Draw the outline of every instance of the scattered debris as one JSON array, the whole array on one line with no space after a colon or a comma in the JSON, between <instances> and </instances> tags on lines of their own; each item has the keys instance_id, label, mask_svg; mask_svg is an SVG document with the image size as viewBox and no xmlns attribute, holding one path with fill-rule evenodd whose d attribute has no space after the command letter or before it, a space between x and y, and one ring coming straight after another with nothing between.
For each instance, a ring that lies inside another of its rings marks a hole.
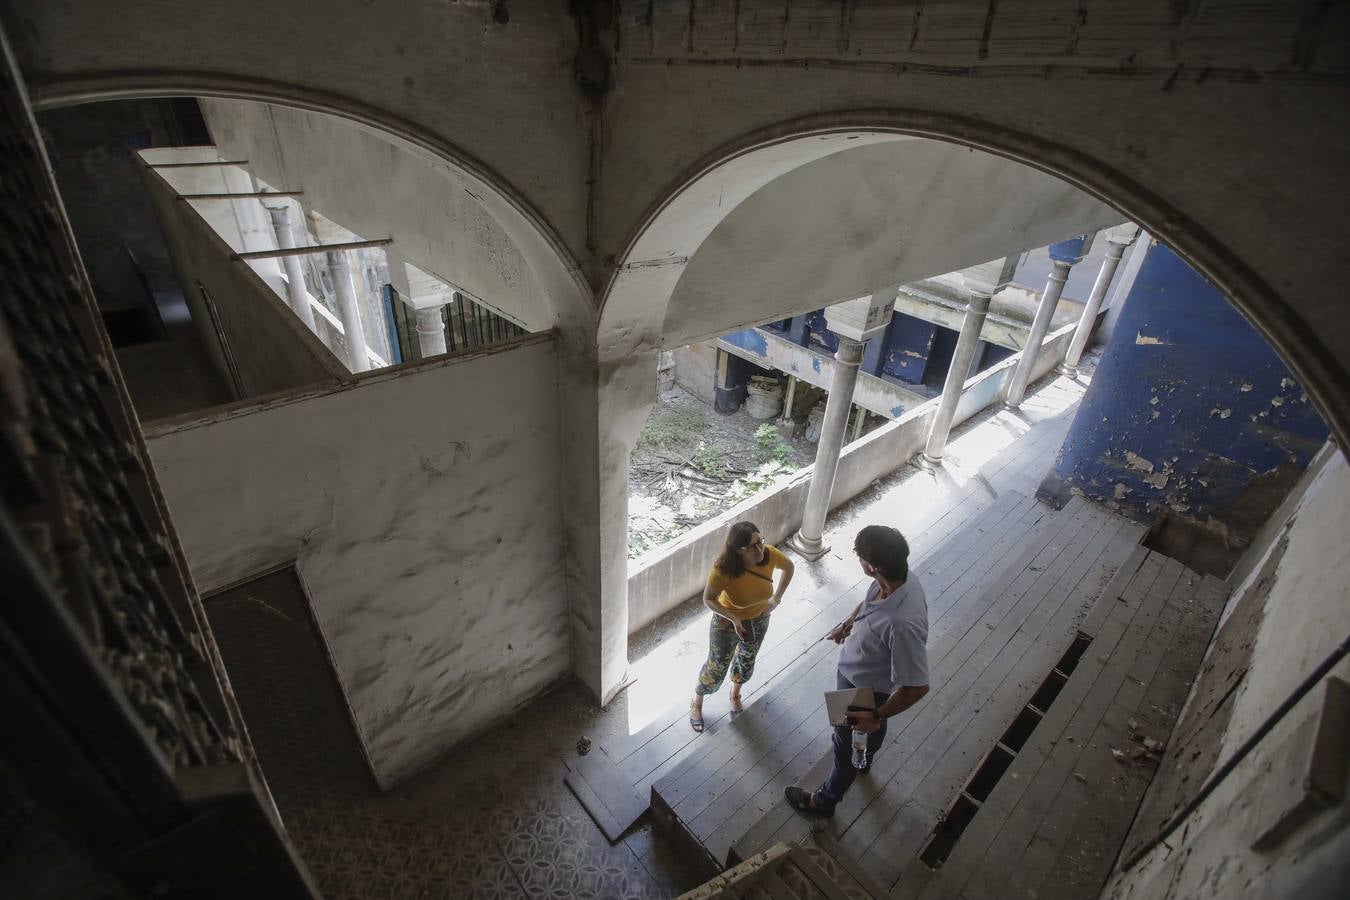
<instances>
[{"instance_id":1,"label":"scattered debris","mask_svg":"<svg viewBox=\"0 0 1350 900\"><path fill-rule=\"evenodd\" d=\"M576 748L579 755L584 756L590 752L591 746L591 741L587 738L583 736L577 740Z\"/></svg>"},{"instance_id":2,"label":"scattered debris","mask_svg":"<svg viewBox=\"0 0 1350 900\"><path fill-rule=\"evenodd\" d=\"M1127 723L1128 735L1130 740L1143 746L1136 747L1128 752L1112 747L1111 751L1113 758L1120 763L1136 762L1142 760L1159 761L1166 747L1165 742L1147 735L1143 732L1141 723L1132 717Z\"/></svg>"},{"instance_id":3,"label":"scattered debris","mask_svg":"<svg viewBox=\"0 0 1350 900\"><path fill-rule=\"evenodd\" d=\"M1078 780L1083 783L1087 783L1088 779L1083 775L1081 773L1075 772L1074 777Z\"/></svg>"},{"instance_id":4,"label":"scattered debris","mask_svg":"<svg viewBox=\"0 0 1350 900\"><path fill-rule=\"evenodd\" d=\"M678 388L662 396L650 415L633 451L629 475L629 556L634 559L674 539L813 460L815 447L788 429L752 418L744 409L731 415L714 414L705 403Z\"/></svg>"}]
</instances>

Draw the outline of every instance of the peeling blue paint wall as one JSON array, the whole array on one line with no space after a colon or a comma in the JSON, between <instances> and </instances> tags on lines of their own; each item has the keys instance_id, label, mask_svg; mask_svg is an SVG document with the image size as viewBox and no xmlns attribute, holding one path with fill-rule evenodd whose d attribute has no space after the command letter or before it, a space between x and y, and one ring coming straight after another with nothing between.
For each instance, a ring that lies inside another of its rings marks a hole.
<instances>
[{"instance_id":1,"label":"peeling blue paint wall","mask_svg":"<svg viewBox=\"0 0 1350 900\"><path fill-rule=\"evenodd\" d=\"M794 329L794 333L800 334L804 339L803 346L832 355L837 351L838 343L837 336L828 330L823 308L800 317L804 325L800 328Z\"/></svg>"},{"instance_id":2,"label":"peeling blue paint wall","mask_svg":"<svg viewBox=\"0 0 1350 900\"><path fill-rule=\"evenodd\" d=\"M1061 495L1070 488L1142 520L1151 520L1164 510L1202 525L1227 539L1248 540L1326 439L1329 431L1276 353L1224 296L1166 247L1151 246L1057 460L1055 472L1043 487Z\"/></svg>"},{"instance_id":3,"label":"peeling blue paint wall","mask_svg":"<svg viewBox=\"0 0 1350 900\"><path fill-rule=\"evenodd\" d=\"M756 329L752 328L727 333L721 337L728 343L741 348L767 361L768 350L766 337Z\"/></svg>"},{"instance_id":4,"label":"peeling blue paint wall","mask_svg":"<svg viewBox=\"0 0 1350 900\"><path fill-rule=\"evenodd\" d=\"M922 384L934 349L934 339L940 327L909 315L897 312L893 316L882 341L878 341L880 371L876 373L897 378L911 384Z\"/></svg>"},{"instance_id":5,"label":"peeling blue paint wall","mask_svg":"<svg viewBox=\"0 0 1350 900\"><path fill-rule=\"evenodd\" d=\"M867 342L862 363L862 371L894 382L917 385L933 383L935 373L939 387L948 365L956 339L956 332L903 313L896 313L882 335ZM768 362L764 332L776 334L817 354L832 356L837 351L838 339L826 326L823 309L799 316L725 334L722 339ZM812 365L818 373L821 367L819 358L812 358Z\"/></svg>"}]
</instances>

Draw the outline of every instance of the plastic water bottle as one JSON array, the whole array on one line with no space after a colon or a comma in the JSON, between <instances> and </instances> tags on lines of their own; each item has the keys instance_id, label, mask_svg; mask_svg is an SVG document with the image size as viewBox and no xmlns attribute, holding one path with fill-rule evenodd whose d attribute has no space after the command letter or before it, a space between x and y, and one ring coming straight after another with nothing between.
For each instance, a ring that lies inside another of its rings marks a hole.
<instances>
[{"instance_id":1,"label":"plastic water bottle","mask_svg":"<svg viewBox=\"0 0 1350 900\"><path fill-rule=\"evenodd\" d=\"M861 770L866 768L868 764L867 751L867 741L868 735L858 729L854 729L852 733L852 764L854 768Z\"/></svg>"}]
</instances>

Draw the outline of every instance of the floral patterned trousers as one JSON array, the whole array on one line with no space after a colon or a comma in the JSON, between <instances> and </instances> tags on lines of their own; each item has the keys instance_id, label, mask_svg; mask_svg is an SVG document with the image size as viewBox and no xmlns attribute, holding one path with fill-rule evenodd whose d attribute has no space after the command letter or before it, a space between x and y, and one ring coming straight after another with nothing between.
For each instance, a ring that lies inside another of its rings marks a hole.
<instances>
[{"instance_id":1,"label":"floral patterned trousers","mask_svg":"<svg viewBox=\"0 0 1350 900\"><path fill-rule=\"evenodd\" d=\"M696 689L698 696L717 692L730 669L732 683L744 684L751 678L759 648L767 632L770 614L766 613L758 618L744 621L743 625L750 632L750 640L742 641L738 636L731 621L720 615L713 614L709 636L709 655L700 672Z\"/></svg>"}]
</instances>

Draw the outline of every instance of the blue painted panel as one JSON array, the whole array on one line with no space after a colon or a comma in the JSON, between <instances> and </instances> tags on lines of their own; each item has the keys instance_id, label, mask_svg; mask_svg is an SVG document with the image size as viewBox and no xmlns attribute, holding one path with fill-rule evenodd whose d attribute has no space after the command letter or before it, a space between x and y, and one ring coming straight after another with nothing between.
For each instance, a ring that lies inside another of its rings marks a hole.
<instances>
[{"instance_id":1,"label":"blue painted panel","mask_svg":"<svg viewBox=\"0 0 1350 900\"><path fill-rule=\"evenodd\" d=\"M1304 468L1328 435L1327 428L1277 354L1220 293L1167 248L1154 245L1148 253L1059 456L1056 474L1088 495L1147 520L1164 508L1200 522L1252 521L1250 490L1262 476L1275 477L1277 466Z\"/></svg>"},{"instance_id":2,"label":"blue painted panel","mask_svg":"<svg viewBox=\"0 0 1350 900\"><path fill-rule=\"evenodd\" d=\"M945 381L954 353L959 336L959 332L946 328L939 327L935 334L924 382L939 389Z\"/></svg>"},{"instance_id":3,"label":"blue painted panel","mask_svg":"<svg viewBox=\"0 0 1350 900\"><path fill-rule=\"evenodd\" d=\"M895 313L886 333L886 342L881 361L881 374L891 376L912 384L923 383L938 326L903 313Z\"/></svg>"},{"instance_id":4,"label":"blue painted panel","mask_svg":"<svg viewBox=\"0 0 1350 900\"><path fill-rule=\"evenodd\" d=\"M399 340L397 324L394 308L396 293L391 284L384 284L381 288L382 307L384 321L391 351L390 364L401 364L404 360Z\"/></svg>"},{"instance_id":5,"label":"blue painted panel","mask_svg":"<svg viewBox=\"0 0 1350 900\"><path fill-rule=\"evenodd\" d=\"M864 353L861 365L861 371L873 375L881 375L882 359L889 335L892 320L885 331L881 334L867 341L864 348Z\"/></svg>"},{"instance_id":6,"label":"blue painted panel","mask_svg":"<svg viewBox=\"0 0 1350 900\"><path fill-rule=\"evenodd\" d=\"M977 354L977 361L975 371L983 371L1014 355L1015 351L997 344L981 341L982 351Z\"/></svg>"},{"instance_id":7,"label":"blue painted panel","mask_svg":"<svg viewBox=\"0 0 1350 900\"><path fill-rule=\"evenodd\" d=\"M768 353L767 338L756 329L750 328L725 334L721 337L726 342L753 354L762 359L767 359Z\"/></svg>"},{"instance_id":8,"label":"blue painted panel","mask_svg":"<svg viewBox=\"0 0 1350 900\"><path fill-rule=\"evenodd\" d=\"M832 355L836 352L838 344L837 337L828 330L823 310L819 310L806 314L804 317L807 334L807 341L803 345Z\"/></svg>"},{"instance_id":9,"label":"blue painted panel","mask_svg":"<svg viewBox=\"0 0 1350 900\"><path fill-rule=\"evenodd\" d=\"M1079 235L1072 238L1049 245L1048 250L1050 258L1054 261L1074 265L1082 259L1090 248L1090 235Z\"/></svg>"}]
</instances>

